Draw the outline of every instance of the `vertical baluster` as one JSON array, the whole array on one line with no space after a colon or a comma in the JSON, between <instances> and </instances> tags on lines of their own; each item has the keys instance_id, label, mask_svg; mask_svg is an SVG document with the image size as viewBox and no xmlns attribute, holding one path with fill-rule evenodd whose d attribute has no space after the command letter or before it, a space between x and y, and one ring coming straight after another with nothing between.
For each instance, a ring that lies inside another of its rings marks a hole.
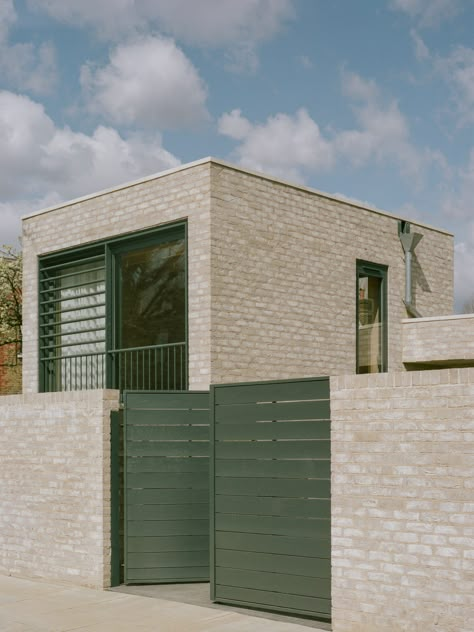
<instances>
[{"instance_id":1,"label":"vertical baluster","mask_svg":"<svg viewBox=\"0 0 474 632\"><path fill-rule=\"evenodd\" d=\"M173 371L174 381L173 386L174 390L177 390L176 375L176 346L173 346Z\"/></svg>"},{"instance_id":2,"label":"vertical baluster","mask_svg":"<svg viewBox=\"0 0 474 632\"><path fill-rule=\"evenodd\" d=\"M127 354L128 353L124 352L124 382L123 387L125 391L127 388Z\"/></svg>"},{"instance_id":3,"label":"vertical baluster","mask_svg":"<svg viewBox=\"0 0 474 632\"><path fill-rule=\"evenodd\" d=\"M166 348L167 354L167 390L170 390L170 347L168 347Z\"/></svg>"},{"instance_id":4,"label":"vertical baluster","mask_svg":"<svg viewBox=\"0 0 474 632\"><path fill-rule=\"evenodd\" d=\"M157 390L158 390L157 379L157 351L155 346L154 351L154 389Z\"/></svg>"},{"instance_id":5,"label":"vertical baluster","mask_svg":"<svg viewBox=\"0 0 474 632\"><path fill-rule=\"evenodd\" d=\"M148 354L148 390L151 390L151 349L149 349L147 350Z\"/></svg>"},{"instance_id":6,"label":"vertical baluster","mask_svg":"<svg viewBox=\"0 0 474 632\"><path fill-rule=\"evenodd\" d=\"M164 355L163 348L161 348L160 351L160 371L161 377L160 386L160 390L164 390L164 384L163 386L164 380L164 365L163 367L164 361Z\"/></svg>"}]
</instances>

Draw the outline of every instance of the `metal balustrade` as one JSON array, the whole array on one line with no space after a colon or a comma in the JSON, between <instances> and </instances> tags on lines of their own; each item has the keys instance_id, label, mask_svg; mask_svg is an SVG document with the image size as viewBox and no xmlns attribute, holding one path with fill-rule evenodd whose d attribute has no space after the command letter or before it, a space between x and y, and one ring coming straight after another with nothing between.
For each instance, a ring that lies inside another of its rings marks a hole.
<instances>
[{"instance_id":1,"label":"metal balustrade","mask_svg":"<svg viewBox=\"0 0 474 632\"><path fill-rule=\"evenodd\" d=\"M187 389L187 343L179 343L111 350L107 352L97 352L63 356L57 355L46 358L41 361L45 385L48 392L111 388L121 390L175 390L179 391ZM106 376L110 370L110 381Z\"/></svg>"}]
</instances>

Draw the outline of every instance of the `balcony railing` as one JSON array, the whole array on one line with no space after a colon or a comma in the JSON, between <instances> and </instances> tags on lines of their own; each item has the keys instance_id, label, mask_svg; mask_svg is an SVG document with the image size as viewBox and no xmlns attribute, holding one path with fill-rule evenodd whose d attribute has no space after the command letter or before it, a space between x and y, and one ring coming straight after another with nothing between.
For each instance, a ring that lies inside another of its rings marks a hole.
<instances>
[{"instance_id":1,"label":"balcony railing","mask_svg":"<svg viewBox=\"0 0 474 632\"><path fill-rule=\"evenodd\" d=\"M112 388L120 390L187 390L187 343L180 343L119 349L109 351L65 356L52 356L42 361L44 391L48 392L93 389ZM107 371L110 371L110 379L107 379Z\"/></svg>"},{"instance_id":2,"label":"balcony railing","mask_svg":"<svg viewBox=\"0 0 474 632\"><path fill-rule=\"evenodd\" d=\"M130 348L110 351L112 374L111 382L114 388L121 390L187 390L187 359L186 342L180 343Z\"/></svg>"}]
</instances>

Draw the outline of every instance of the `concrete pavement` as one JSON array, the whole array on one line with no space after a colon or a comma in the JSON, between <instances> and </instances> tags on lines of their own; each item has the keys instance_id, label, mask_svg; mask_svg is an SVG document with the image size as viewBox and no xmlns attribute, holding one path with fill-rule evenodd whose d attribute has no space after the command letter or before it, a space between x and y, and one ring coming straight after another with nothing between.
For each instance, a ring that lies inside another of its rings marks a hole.
<instances>
[{"instance_id":1,"label":"concrete pavement","mask_svg":"<svg viewBox=\"0 0 474 632\"><path fill-rule=\"evenodd\" d=\"M153 593L153 598L113 591L100 591L79 587L0 575L0 632L176 632L309 632L313 630L327 630L328 626L316 627L314 622L295 622L278 617L268 618L262 614L255 616L250 612L213 605L205 606L157 597Z\"/></svg>"}]
</instances>

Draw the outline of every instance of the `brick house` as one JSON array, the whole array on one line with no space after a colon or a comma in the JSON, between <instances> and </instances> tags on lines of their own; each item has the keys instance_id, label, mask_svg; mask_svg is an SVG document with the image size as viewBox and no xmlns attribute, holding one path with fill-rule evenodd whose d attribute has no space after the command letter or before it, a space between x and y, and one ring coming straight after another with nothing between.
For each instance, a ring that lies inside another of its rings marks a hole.
<instances>
[{"instance_id":1,"label":"brick house","mask_svg":"<svg viewBox=\"0 0 474 632\"><path fill-rule=\"evenodd\" d=\"M402 369L402 319L408 315L405 303L405 257L399 235L406 223L392 215L322 193L238 168L213 159L206 159L28 216L24 220L24 392L76 389L81 388L208 388L209 383ZM412 232L423 237L414 255L410 290L419 313L426 317L453 311L453 239L446 231L412 223ZM136 372L144 364L150 364L152 375ZM155 285L157 277L168 281Z\"/></svg>"},{"instance_id":2,"label":"brick house","mask_svg":"<svg viewBox=\"0 0 474 632\"><path fill-rule=\"evenodd\" d=\"M474 616L472 596L472 430L474 403L474 316L453 317L453 236L447 232L357 203L208 158L29 215L23 219L24 270L23 395L0 399L1 459L0 572L47 578L105 588L116 582L119 525L124 526L127 551L121 555L131 584L178 576L178 556L187 558L188 579L209 563L209 535L214 568L213 595L218 600L332 619L334 632L392 632L396 629L467 629ZM232 428L219 428L228 443L211 433L211 526L205 444L209 410L221 406L227 416L235 405L243 416L230 419ZM124 410L125 519L118 509L117 415ZM258 432L243 443L241 433L250 426L247 410L289 410L296 412L257 416ZM241 525L234 542L253 542L243 551L215 544ZM228 396L234 386L247 394L257 386L267 393L255 401ZM181 513L197 532L182 531ZM262 440L268 428L285 432ZM145 548L162 538L162 550ZM223 462L233 474L218 476ZM292 402L286 393L296 383ZM179 477L182 488L167 483ZM322 542L324 555L312 548ZM183 461L190 469L176 471ZM307 472L297 480L295 470Z\"/></svg>"}]
</instances>

